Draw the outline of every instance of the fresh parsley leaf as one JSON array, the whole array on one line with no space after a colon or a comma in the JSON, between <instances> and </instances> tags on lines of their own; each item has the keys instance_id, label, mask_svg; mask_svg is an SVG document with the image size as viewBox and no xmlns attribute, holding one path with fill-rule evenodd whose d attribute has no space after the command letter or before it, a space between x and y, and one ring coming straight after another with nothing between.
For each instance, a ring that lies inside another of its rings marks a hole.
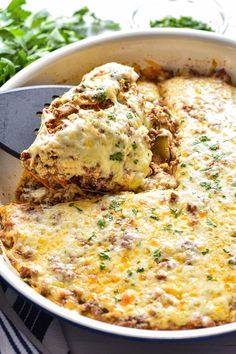
<instances>
[{"instance_id":1,"label":"fresh parsley leaf","mask_svg":"<svg viewBox=\"0 0 236 354\"><path fill-rule=\"evenodd\" d=\"M91 33L95 34L107 30L116 30L120 29L119 24L110 20L103 20L99 18L86 7L83 7L75 12L69 17L60 17L56 18L50 15L48 11L42 10L34 13L24 9L25 0L12 0L6 8L0 8L0 85L3 84L17 72L39 58L58 48L85 38ZM104 101L105 97L103 92L99 92L99 99Z\"/></svg>"},{"instance_id":2,"label":"fresh parsley leaf","mask_svg":"<svg viewBox=\"0 0 236 354\"><path fill-rule=\"evenodd\" d=\"M171 16L167 16L159 20L151 21L150 22L150 27L163 27L182 28L189 28L196 29L213 32L214 30L207 24L201 21L196 20L194 19L190 16L181 16L177 18Z\"/></svg>"}]
</instances>

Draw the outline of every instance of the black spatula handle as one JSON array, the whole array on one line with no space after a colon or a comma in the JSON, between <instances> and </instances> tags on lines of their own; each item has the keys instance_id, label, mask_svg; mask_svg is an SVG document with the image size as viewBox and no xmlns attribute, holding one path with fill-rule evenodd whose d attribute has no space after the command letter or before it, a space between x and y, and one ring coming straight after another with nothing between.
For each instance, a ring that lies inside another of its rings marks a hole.
<instances>
[{"instance_id":1,"label":"black spatula handle","mask_svg":"<svg viewBox=\"0 0 236 354\"><path fill-rule=\"evenodd\" d=\"M56 85L43 85L39 86L24 87L6 91L0 91L0 148L4 149L5 151L18 158L23 150L30 146L35 139L36 133L40 125L40 119L37 118L42 111L45 105L50 104L53 99L57 96L61 96L65 92L69 90L72 86Z\"/></svg>"}]
</instances>

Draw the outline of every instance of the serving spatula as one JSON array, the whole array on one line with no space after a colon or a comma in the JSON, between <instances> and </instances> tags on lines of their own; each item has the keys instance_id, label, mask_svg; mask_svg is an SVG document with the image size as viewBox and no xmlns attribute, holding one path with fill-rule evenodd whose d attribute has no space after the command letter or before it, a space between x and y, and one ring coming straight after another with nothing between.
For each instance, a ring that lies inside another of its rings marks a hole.
<instances>
[{"instance_id":1,"label":"serving spatula","mask_svg":"<svg viewBox=\"0 0 236 354\"><path fill-rule=\"evenodd\" d=\"M31 145L35 138L40 125L40 118L43 108L49 105L54 98L60 96L65 92L69 90L72 86L58 85L43 85L39 86L24 87L6 91L0 91L0 147L8 153L18 158L20 157L20 153Z\"/></svg>"}]
</instances>

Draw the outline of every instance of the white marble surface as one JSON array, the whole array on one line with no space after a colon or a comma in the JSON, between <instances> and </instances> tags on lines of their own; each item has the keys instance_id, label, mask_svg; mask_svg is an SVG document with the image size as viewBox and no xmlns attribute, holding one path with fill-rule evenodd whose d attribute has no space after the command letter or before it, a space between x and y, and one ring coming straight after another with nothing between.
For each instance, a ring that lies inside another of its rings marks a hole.
<instances>
[{"instance_id":1,"label":"white marble surface","mask_svg":"<svg viewBox=\"0 0 236 354\"><path fill-rule=\"evenodd\" d=\"M85 329L80 329L61 321L61 325L70 348L71 354L136 354L153 353L168 354L172 353L179 354L236 354L236 333L212 339L187 342L147 342L133 341L96 333ZM56 15L68 15L74 10L79 8L83 5L87 5L91 9L95 11L97 15L106 18L111 18L121 23L123 29L130 29L130 22L132 11L135 8L137 1L133 0L126 1L122 0L117 1L93 0L82 1L72 0L28 0L27 2L29 7L35 10L38 10L44 7ZM228 17L229 26L224 34L232 38L236 37L236 1L232 0L218 0L224 7ZM7 0L1 0L1 6L5 3L10 2ZM161 0L157 1L158 5L161 6ZM148 0L145 1L148 7ZM207 0L205 1L207 6Z\"/></svg>"}]
</instances>

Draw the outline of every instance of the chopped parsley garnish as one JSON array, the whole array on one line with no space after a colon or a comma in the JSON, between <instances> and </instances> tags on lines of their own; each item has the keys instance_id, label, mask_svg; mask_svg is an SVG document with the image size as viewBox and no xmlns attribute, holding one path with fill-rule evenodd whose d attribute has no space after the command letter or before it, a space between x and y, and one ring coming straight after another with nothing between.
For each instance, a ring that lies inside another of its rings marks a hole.
<instances>
[{"instance_id":1,"label":"chopped parsley garnish","mask_svg":"<svg viewBox=\"0 0 236 354\"><path fill-rule=\"evenodd\" d=\"M164 28L168 27L175 28L188 28L201 30L214 32L214 31L207 23L194 19L190 16L181 16L177 18L170 16L166 16L159 20L150 21L150 27L159 27Z\"/></svg>"},{"instance_id":2,"label":"chopped parsley garnish","mask_svg":"<svg viewBox=\"0 0 236 354\"><path fill-rule=\"evenodd\" d=\"M96 236L95 232L93 232L91 236L87 239L88 242L92 241Z\"/></svg>"},{"instance_id":3,"label":"chopped parsley garnish","mask_svg":"<svg viewBox=\"0 0 236 354\"><path fill-rule=\"evenodd\" d=\"M133 274L134 273L130 270L128 270L127 273L130 278Z\"/></svg>"},{"instance_id":4,"label":"chopped parsley garnish","mask_svg":"<svg viewBox=\"0 0 236 354\"><path fill-rule=\"evenodd\" d=\"M106 267L107 266L103 263L101 263L100 266L100 270L104 270Z\"/></svg>"},{"instance_id":5,"label":"chopped parsley garnish","mask_svg":"<svg viewBox=\"0 0 236 354\"><path fill-rule=\"evenodd\" d=\"M232 186L235 187L236 187L236 178L234 181L233 179Z\"/></svg>"},{"instance_id":6,"label":"chopped parsley garnish","mask_svg":"<svg viewBox=\"0 0 236 354\"><path fill-rule=\"evenodd\" d=\"M213 151L215 151L219 149L219 144L214 144L210 146L209 145L209 149Z\"/></svg>"},{"instance_id":7,"label":"chopped parsley garnish","mask_svg":"<svg viewBox=\"0 0 236 354\"><path fill-rule=\"evenodd\" d=\"M212 169L212 166L208 166L204 168L200 171L204 171L202 172L207 171L208 171Z\"/></svg>"},{"instance_id":8,"label":"chopped parsley garnish","mask_svg":"<svg viewBox=\"0 0 236 354\"><path fill-rule=\"evenodd\" d=\"M106 101L107 97L106 98L106 93L104 89L105 88L98 88L97 87L96 92L92 97L92 99L98 99L102 102Z\"/></svg>"},{"instance_id":9,"label":"chopped parsley garnish","mask_svg":"<svg viewBox=\"0 0 236 354\"><path fill-rule=\"evenodd\" d=\"M136 215L137 215L138 211L137 209L132 209L133 214Z\"/></svg>"},{"instance_id":10,"label":"chopped parsley garnish","mask_svg":"<svg viewBox=\"0 0 236 354\"><path fill-rule=\"evenodd\" d=\"M212 275L207 275L207 280L209 281L213 281L214 280Z\"/></svg>"},{"instance_id":11,"label":"chopped parsley garnish","mask_svg":"<svg viewBox=\"0 0 236 354\"><path fill-rule=\"evenodd\" d=\"M128 119L133 119L134 116L133 116L132 112L128 112L126 115Z\"/></svg>"},{"instance_id":12,"label":"chopped parsley garnish","mask_svg":"<svg viewBox=\"0 0 236 354\"><path fill-rule=\"evenodd\" d=\"M210 139L206 136L202 136L198 138L199 139L194 140L193 145L196 145L202 142L204 143L210 141Z\"/></svg>"},{"instance_id":13,"label":"chopped parsley garnish","mask_svg":"<svg viewBox=\"0 0 236 354\"><path fill-rule=\"evenodd\" d=\"M212 175L212 177L213 179L217 179L219 177L219 173L216 173ZM218 183L220 182L218 181L217 181Z\"/></svg>"},{"instance_id":14,"label":"chopped parsley garnish","mask_svg":"<svg viewBox=\"0 0 236 354\"><path fill-rule=\"evenodd\" d=\"M228 254L231 252L227 250L228 249L223 248L223 251Z\"/></svg>"},{"instance_id":15,"label":"chopped parsley garnish","mask_svg":"<svg viewBox=\"0 0 236 354\"><path fill-rule=\"evenodd\" d=\"M186 163L181 163L180 166L181 168L185 168L187 166Z\"/></svg>"},{"instance_id":16,"label":"chopped parsley garnish","mask_svg":"<svg viewBox=\"0 0 236 354\"><path fill-rule=\"evenodd\" d=\"M137 159L136 158L133 162L135 163L133 164L138 164L139 160Z\"/></svg>"},{"instance_id":17,"label":"chopped parsley garnish","mask_svg":"<svg viewBox=\"0 0 236 354\"><path fill-rule=\"evenodd\" d=\"M211 140L206 136L201 136L199 139L200 142L206 142Z\"/></svg>"},{"instance_id":18,"label":"chopped parsley garnish","mask_svg":"<svg viewBox=\"0 0 236 354\"><path fill-rule=\"evenodd\" d=\"M158 216L154 215L150 215L150 218L154 220L159 221L160 219Z\"/></svg>"},{"instance_id":19,"label":"chopped parsley garnish","mask_svg":"<svg viewBox=\"0 0 236 354\"><path fill-rule=\"evenodd\" d=\"M185 231L182 230L174 229L173 232L176 233L181 234Z\"/></svg>"},{"instance_id":20,"label":"chopped parsley garnish","mask_svg":"<svg viewBox=\"0 0 236 354\"><path fill-rule=\"evenodd\" d=\"M181 216L182 210L183 209L179 209L175 207L169 207L170 211L174 216L176 219L180 214Z\"/></svg>"},{"instance_id":21,"label":"chopped parsley garnish","mask_svg":"<svg viewBox=\"0 0 236 354\"><path fill-rule=\"evenodd\" d=\"M137 143L135 141L132 143L132 147L134 150L137 149Z\"/></svg>"},{"instance_id":22,"label":"chopped parsley garnish","mask_svg":"<svg viewBox=\"0 0 236 354\"><path fill-rule=\"evenodd\" d=\"M158 263L160 261L162 254L160 250L158 249L156 249L153 254L154 261Z\"/></svg>"},{"instance_id":23,"label":"chopped parsley garnish","mask_svg":"<svg viewBox=\"0 0 236 354\"><path fill-rule=\"evenodd\" d=\"M209 249L207 249L201 252L203 256L204 255L205 255L209 253Z\"/></svg>"},{"instance_id":24,"label":"chopped parsley garnish","mask_svg":"<svg viewBox=\"0 0 236 354\"><path fill-rule=\"evenodd\" d=\"M120 29L119 24L109 20L103 20L98 17L86 7L81 8L68 17L55 18L46 10L41 10L37 12L32 12L23 8L26 3L26 0L12 0L6 8L0 8L0 26L1 30L0 37L1 44L0 67L0 85L4 84L7 80L20 70L36 60L53 51L68 44L72 43L85 38L91 34L99 33L107 29L112 30L116 30Z\"/></svg>"},{"instance_id":25,"label":"chopped parsley garnish","mask_svg":"<svg viewBox=\"0 0 236 354\"><path fill-rule=\"evenodd\" d=\"M210 182L202 181L204 182L200 182L200 186L204 188L206 190L210 190L212 187Z\"/></svg>"},{"instance_id":26,"label":"chopped parsley garnish","mask_svg":"<svg viewBox=\"0 0 236 354\"><path fill-rule=\"evenodd\" d=\"M99 219L97 223L97 224L101 230L102 229L106 226L106 221L103 219Z\"/></svg>"},{"instance_id":27,"label":"chopped parsley garnish","mask_svg":"<svg viewBox=\"0 0 236 354\"><path fill-rule=\"evenodd\" d=\"M144 272L144 268L142 267L138 267L136 271L136 272L140 273Z\"/></svg>"},{"instance_id":28,"label":"chopped parsley garnish","mask_svg":"<svg viewBox=\"0 0 236 354\"><path fill-rule=\"evenodd\" d=\"M232 259L232 258L228 260L228 264L231 265L236 265L236 259Z\"/></svg>"},{"instance_id":29,"label":"chopped parsley garnish","mask_svg":"<svg viewBox=\"0 0 236 354\"><path fill-rule=\"evenodd\" d=\"M109 114L107 118L110 120L115 121L115 115L113 114Z\"/></svg>"},{"instance_id":30,"label":"chopped parsley garnish","mask_svg":"<svg viewBox=\"0 0 236 354\"><path fill-rule=\"evenodd\" d=\"M163 229L165 231L171 230L172 226L172 224L170 224L166 225Z\"/></svg>"},{"instance_id":31,"label":"chopped parsley garnish","mask_svg":"<svg viewBox=\"0 0 236 354\"><path fill-rule=\"evenodd\" d=\"M221 154L213 154L213 157L215 161L220 161L223 157L223 153L219 153Z\"/></svg>"},{"instance_id":32,"label":"chopped parsley garnish","mask_svg":"<svg viewBox=\"0 0 236 354\"><path fill-rule=\"evenodd\" d=\"M212 219L207 218L206 217L206 222L209 226L213 226L215 229L217 226L218 225L211 220Z\"/></svg>"},{"instance_id":33,"label":"chopped parsley garnish","mask_svg":"<svg viewBox=\"0 0 236 354\"><path fill-rule=\"evenodd\" d=\"M220 180L219 179L215 179L214 182L214 189L219 191L220 190L223 188L220 186ZM212 176L213 178L215 177L213 176ZM216 178L218 177L217 175Z\"/></svg>"},{"instance_id":34,"label":"chopped parsley garnish","mask_svg":"<svg viewBox=\"0 0 236 354\"><path fill-rule=\"evenodd\" d=\"M110 210L113 210L117 212L122 211L121 205L124 204L125 200L121 199L116 198L118 199L113 199L110 204L109 207Z\"/></svg>"},{"instance_id":35,"label":"chopped parsley garnish","mask_svg":"<svg viewBox=\"0 0 236 354\"><path fill-rule=\"evenodd\" d=\"M99 93L99 99L103 102L107 99L106 92L104 90L100 90Z\"/></svg>"},{"instance_id":36,"label":"chopped parsley garnish","mask_svg":"<svg viewBox=\"0 0 236 354\"><path fill-rule=\"evenodd\" d=\"M123 159L123 153L121 152L117 152L111 155L110 156L110 160L117 161L122 161Z\"/></svg>"},{"instance_id":37,"label":"chopped parsley garnish","mask_svg":"<svg viewBox=\"0 0 236 354\"><path fill-rule=\"evenodd\" d=\"M98 253L99 257L104 260L110 260L111 259L109 255L104 251L102 251Z\"/></svg>"},{"instance_id":38,"label":"chopped parsley garnish","mask_svg":"<svg viewBox=\"0 0 236 354\"><path fill-rule=\"evenodd\" d=\"M105 218L111 221L113 220L113 216L109 213L108 212L105 216Z\"/></svg>"},{"instance_id":39,"label":"chopped parsley garnish","mask_svg":"<svg viewBox=\"0 0 236 354\"><path fill-rule=\"evenodd\" d=\"M70 203L69 206L70 207L74 207L78 212L82 213L83 211L81 208L77 207L74 203Z\"/></svg>"}]
</instances>

